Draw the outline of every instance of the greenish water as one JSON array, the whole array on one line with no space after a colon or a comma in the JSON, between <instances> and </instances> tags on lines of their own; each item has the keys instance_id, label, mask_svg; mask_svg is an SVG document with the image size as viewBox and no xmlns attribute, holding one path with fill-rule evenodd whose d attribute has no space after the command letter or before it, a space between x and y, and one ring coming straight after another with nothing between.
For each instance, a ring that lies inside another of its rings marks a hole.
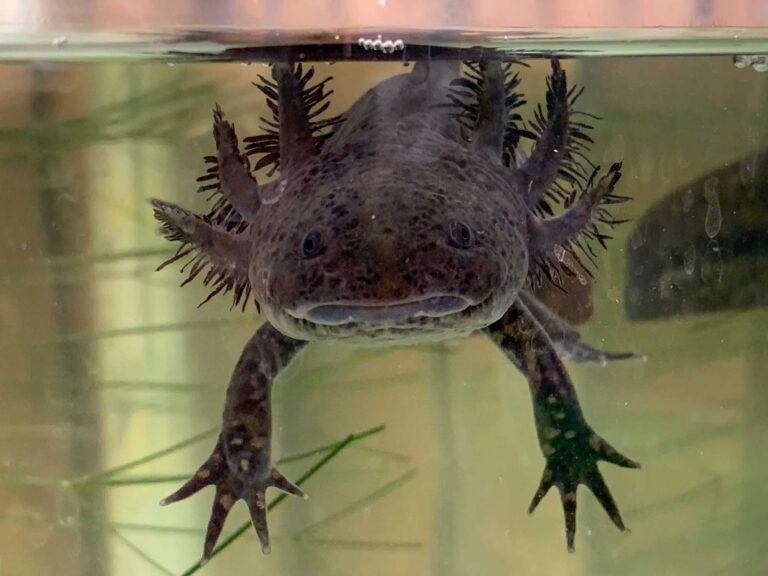
<instances>
[{"instance_id":1,"label":"greenish water","mask_svg":"<svg viewBox=\"0 0 768 576\"><path fill-rule=\"evenodd\" d=\"M631 38L616 31L579 38L489 39L487 43L511 49L586 53L565 63L570 79L587 87L580 107L599 116L591 158L600 164L624 160L620 193L634 198L618 214L632 221L619 227L600 259L593 287L565 297L563 307L582 319L583 336L599 347L643 353L648 359L599 366L568 363L588 419L612 443L646 466L641 472L602 466L631 534L617 532L589 492L580 490L576 555L565 552L560 505L551 494L531 518L525 513L543 464L536 440L526 382L483 336L434 346L366 350L318 344L288 371L275 388L275 451L291 479L306 476L310 501L281 501L270 516L274 552L265 558L249 528L199 574L529 575L763 575L768 569L764 548L768 475L768 348L765 301L768 192L762 153L768 146L768 76L733 57L768 52L761 32L736 38L672 35L672 40ZM0 173L3 179L0 242L0 571L3 576L182 574L198 560L211 500L209 492L165 509L157 504L208 455L218 425L226 383L243 344L261 320L254 312L231 311L225 298L196 309L207 291L197 284L180 290L177 270L153 271L173 249L158 237L146 199L153 196L202 209L194 179L205 170L201 158L211 152L210 109L218 101L243 135L256 133L266 108L251 82L264 71L259 62L189 62L158 49L147 61L134 48L81 52L74 37L44 53L23 40L0 69ZM402 62L319 61L318 73L335 76L332 112L341 112L375 82L406 71ZM532 59L521 84L531 106L543 99L548 62ZM239 506L226 525L225 538L247 520ZM188 50L211 60L211 43ZM34 53L46 60L22 61Z\"/></svg>"}]
</instances>

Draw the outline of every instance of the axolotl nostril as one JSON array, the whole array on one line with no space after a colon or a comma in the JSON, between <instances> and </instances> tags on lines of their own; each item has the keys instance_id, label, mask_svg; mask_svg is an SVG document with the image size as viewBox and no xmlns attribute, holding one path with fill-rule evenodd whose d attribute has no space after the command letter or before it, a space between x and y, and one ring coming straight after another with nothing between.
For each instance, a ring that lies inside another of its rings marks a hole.
<instances>
[{"instance_id":1,"label":"axolotl nostril","mask_svg":"<svg viewBox=\"0 0 768 576\"><path fill-rule=\"evenodd\" d=\"M531 512L553 485L559 491L563 505L568 549L573 551L576 521L576 491L579 484L588 486L619 529L626 528L597 464L601 460L625 467L639 467L598 435L586 422L561 357L601 362L633 355L596 350L580 340L578 332L533 296L531 288L545 281L560 285L564 274L586 274L596 245L604 245L608 229L618 223L608 209L628 199L613 192L622 172L618 163L602 171L588 160L590 116L573 109L581 91L569 86L559 62L552 60L545 101L528 124L520 118L519 76L510 65L491 59L477 63L418 62L409 73L385 80L368 91L343 116L322 118L330 94L326 80L314 81L314 70L287 63L273 64L271 76L258 84L274 115L262 134L247 138L243 153L234 129L217 106L214 113L215 156L206 157L210 169L199 179L202 191L213 191L213 205L207 214L197 214L161 200L151 200L164 237L182 244L168 263L187 258L187 282L199 276L214 294L233 292L235 305L253 300L268 319L246 344L229 383L220 434L212 454L193 477L163 503L179 501L212 484L216 491L202 558L210 557L231 506L240 498L247 504L264 552L270 551L264 492L271 486L300 497L304 493L276 469L271 460L271 386L278 374L312 341L329 339L364 345L419 343L485 332L529 381L539 442L547 464L530 507ZM271 164L280 177L260 185L252 174ZM521 139L532 140L528 155L522 152Z\"/></svg>"}]
</instances>

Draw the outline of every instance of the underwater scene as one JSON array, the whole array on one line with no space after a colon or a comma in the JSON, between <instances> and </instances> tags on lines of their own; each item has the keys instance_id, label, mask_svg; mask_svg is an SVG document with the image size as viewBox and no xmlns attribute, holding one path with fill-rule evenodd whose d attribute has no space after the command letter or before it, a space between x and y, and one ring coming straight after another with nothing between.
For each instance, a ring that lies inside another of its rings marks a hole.
<instances>
[{"instance_id":1,"label":"underwater scene","mask_svg":"<svg viewBox=\"0 0 768 576\"><path fill-rule=\"evenodd\" d=\"M560 53L555 44L528 52L471 45L438 48L374 36L356 42L158 58L20 59L0 66L0 576L229 574L326 575L760 575L767 574L768 472L768 57L710 45L678 55L657 47L644 53Z\"/></svg>"}]
</instances>

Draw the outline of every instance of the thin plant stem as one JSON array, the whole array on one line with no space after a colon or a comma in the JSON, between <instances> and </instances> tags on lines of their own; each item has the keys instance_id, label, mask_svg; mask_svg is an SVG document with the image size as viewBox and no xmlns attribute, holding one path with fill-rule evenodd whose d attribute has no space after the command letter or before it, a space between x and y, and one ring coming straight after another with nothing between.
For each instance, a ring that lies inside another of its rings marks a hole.
<instances>
[{"instance_id":1,"label":"thin plant stem","mask_svg":"<svg viewBox=\"0 0 768 576\"><path fill-rule=\"evenodd\" d=\"M73 480L71 484L75 486L98 483L121 472L125 471L158 459L212 436L218 431L219 427L217 426L204 431L183 441L170 446L166 448L125 464L97 473L84 476Z\"/></svg>"}]
</instances>

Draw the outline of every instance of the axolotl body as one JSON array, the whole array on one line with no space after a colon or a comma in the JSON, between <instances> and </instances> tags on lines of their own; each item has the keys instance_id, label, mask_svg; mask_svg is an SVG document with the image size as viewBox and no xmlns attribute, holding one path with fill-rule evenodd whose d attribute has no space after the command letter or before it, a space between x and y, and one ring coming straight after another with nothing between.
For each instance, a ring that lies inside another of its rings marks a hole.
<instances>
[{"instance_id":1,"label":"axolotl body","mask_svg":"<svg viewBox=\"0 0 768 576\"><path fill-rule=\"evenodd\" d=\"M327 80L313 83L314 70L290 63L276 63L258 85L273 112L263 134L248 138L243 153L234 129L217 106L213 113L216 155L205 158L212 165L201 179L203 190L213 190L216 200L208 214L197 214L161 200L151 200L164 237L182 244L170 262L189 257L187 282L198 276L217 293L233 292L235 303L254 301L267 318L243 349L227 389L221 432L211 455L188 482L163 502L179 501L212 484L216 490L202 557L209 559L229 511L237 500L245 500L264 552L270 552L265 493L270 486L300 497L303 490L284 477L271 462L271 387L279 373L313 340L334 340L364 345L421 343L485 332L528 380L545 468L529 510L533 510L552 486L558 488L564 508L567 546L573 551L576 522L576 490L580 483L590 488L618 529L625 529L619 510L596 464L602 460L624 467L639 467L596 433L585 420L561 356L595 362L632 355L600 351L581 341L578 332L534 296L531 289L542 281L560 285L565 274L586 274L584 259L594 257L593 244L604 244L607 229L617 223L607 208L627 199L613 192L622 172L619 162L603 172L588 160L589 127L573 106L581 91L569 86L558 60L552 61L544 106L537 107L534 120L524 125L517 111L524 102L516 90L520 79L508 64L490 60L464 64L463 74L458 62L417 62L411 72L385 80L368 91L343 116L320 119L328 104ZM280 177L259 185L253 173L270 164ZM533 140L528 153L522 153L522 138ZM249 156L259 157L252 170Z\"/></svg>"}]
</instances>

